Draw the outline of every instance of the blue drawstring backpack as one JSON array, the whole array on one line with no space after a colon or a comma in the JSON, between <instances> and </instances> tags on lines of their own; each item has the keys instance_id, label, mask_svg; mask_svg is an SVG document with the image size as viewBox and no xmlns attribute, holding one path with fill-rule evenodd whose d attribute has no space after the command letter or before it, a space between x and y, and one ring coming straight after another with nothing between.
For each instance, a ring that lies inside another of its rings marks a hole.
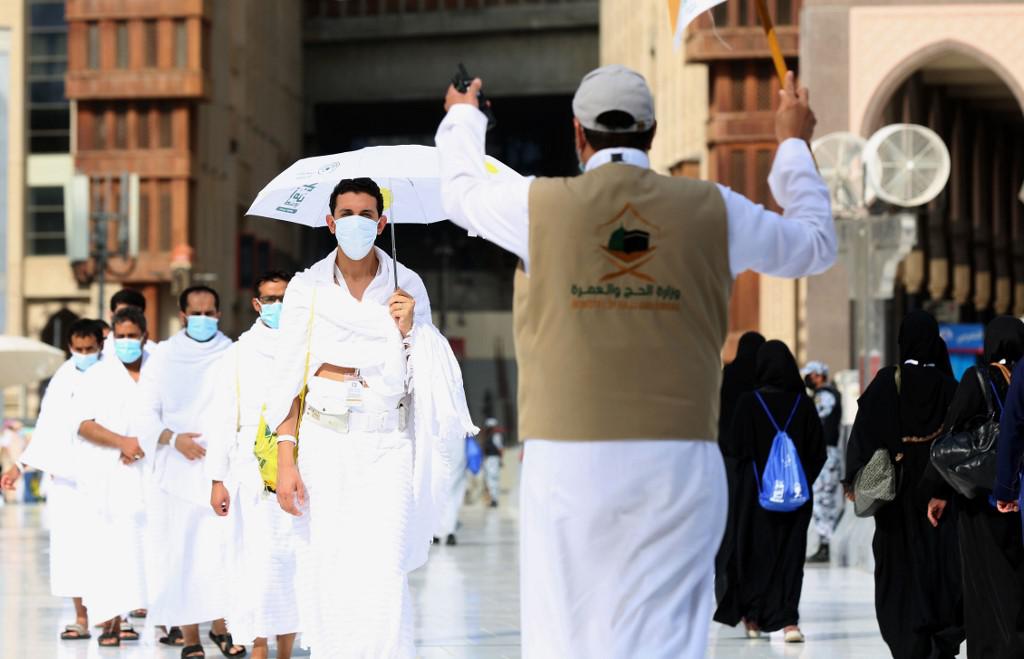
<instances>
[{"instance_id":1,"label":"blue drawstring backpack","mask_svg":"<svg viewBox=\"0 0 1024 659\"><path fill-rule=\"evenodd\" d=\"M477 475L482 467L483 457L483 452L474 435L467 435L466 440L466 450L467 468L473 475Z\"/></svg>"},{"instance_id":2,"label":"blue drawstring backpack","mask_svg":"<svg viewBox=\"0 0 1024 659\"><path fill-rule=\"evenodd\" d=\"M763 475L758 478L756 461L753 466L759 492L759 505L766 510L776 512L792 512L808 502L810 497L806 476L794 444L787 431L800 402L799 393L784 427L780 428L759 392L753 392L774 426L776 433L766 463Z\"/></svg>"}]
</instances>

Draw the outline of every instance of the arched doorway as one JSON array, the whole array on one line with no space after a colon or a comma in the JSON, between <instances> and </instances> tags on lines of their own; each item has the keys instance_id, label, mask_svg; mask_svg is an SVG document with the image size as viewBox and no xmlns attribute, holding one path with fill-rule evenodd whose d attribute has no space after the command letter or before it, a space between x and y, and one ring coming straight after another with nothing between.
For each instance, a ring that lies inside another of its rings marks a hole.
<instances>
[{"instance_id":1,"label":"arched doorway","mask_svg":"<svg viewBox=\"0 0 1024 659\"><path fill-rule=\"evenodd\" d=\"M865 136L890 123L915 123L929 126L943 138L950 152L952 164L950 180L942 194L928 205L917 209L918 244L901 265L896 292L889 309L887 354L894 355L897 322L907 310L925 308L947 323L984 323L999 314L1024 315L1024 204L1018 197L1024 177L1024 122L1018 86L996 62L967 45L946 42L929 48L909 59L887 76L868 106L861 123Z\"/></svg>"}]
</instances>

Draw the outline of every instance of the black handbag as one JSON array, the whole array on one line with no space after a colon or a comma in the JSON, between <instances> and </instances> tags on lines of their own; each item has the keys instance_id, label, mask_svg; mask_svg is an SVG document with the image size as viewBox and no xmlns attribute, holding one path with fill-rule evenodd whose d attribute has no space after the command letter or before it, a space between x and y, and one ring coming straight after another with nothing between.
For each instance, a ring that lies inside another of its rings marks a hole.
<instances>
[{"instance_id":1,"label":"black handbag","mask_svg":"<svg viewBox=\"0 0 1024 659\"><path fill-rule=\"evenodd\" d=\"M947 433L934 442L930 452L932 463L943 478L956 492L970 499L992 490L997 474L997 442L1003 405L985 368L979 367L975 370L986 402L987 415L974 419L965 430ZM998 413L992 404L993 396L999 407Z\"/></svg>"}]
</instances>

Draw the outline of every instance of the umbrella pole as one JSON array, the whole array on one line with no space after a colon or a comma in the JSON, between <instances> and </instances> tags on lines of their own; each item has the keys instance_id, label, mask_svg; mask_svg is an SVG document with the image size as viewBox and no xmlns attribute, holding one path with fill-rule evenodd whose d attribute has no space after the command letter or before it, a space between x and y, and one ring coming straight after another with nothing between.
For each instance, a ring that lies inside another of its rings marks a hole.
<instances>
[{"instance_id":1,"label":"umbrella pole","mask_svg":"<svg viewBox=\"0 0 1024 659\"><path fill-rule=\"evenodd\" d=\"M391 248L393 264L393 273L395 285L396 292L399 288L397 277L397 255L395 231L395 222L391 220L390 224L391 244Z\"/></svg>"}]
</instances>

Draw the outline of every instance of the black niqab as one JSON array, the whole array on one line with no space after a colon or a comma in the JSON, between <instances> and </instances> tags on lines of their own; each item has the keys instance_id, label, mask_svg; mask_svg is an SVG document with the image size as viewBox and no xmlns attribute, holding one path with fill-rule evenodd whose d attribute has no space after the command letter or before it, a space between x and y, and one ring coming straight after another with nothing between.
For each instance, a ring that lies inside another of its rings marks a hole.
<instances>
[{"instance_id":1,"label":"black niqab","mask_svg":"<svg viewBox=\"0 0 1024 659\"><path fill-rule=\"evenodd\" d=\"M996 363L1004 360L1011 370L1024 354L1024 322L1014 316L1004 315L995 318L986 326L984 344L984 359L986 363Z\"/></svg>"},{"instance_id":2,"label":"black niqab","mask_svg":"<svg viewBox=\"0 0 1024 659\"><path fill-rule=\"evenodd\" d=\"M952 373L947 347L940 335L938 324L933 316L923 311L915 311L906 316L899 330L900 375L901 381L899 392L899 437L924 437L932 435L940 428L945 417L952 394L951 386L955 387L955 382L951 383ZM913 365L907 361L918 362Z\"/></svg>"},{"instance_id":3,"label":"black niqab","mask_svg":"<svg viewBox=\"0 0 1024 659\"><path fill-rule=\"evenodd\" d=\"M755 376L758 388L767 390L796 393L805 391L805 386L794 357L789 349L783 342L776 340L765 342L758 351Z\"/></svg>"},{"instance_id":4,"label":"black niqab","mask_svg":"<svg viewBox=\"0 0 1024 659\"><path fill-rule=\"evenodd\" d=\"M719 442L728 433L737 400L743 393L754 390L757 386L755 376L756 363L758 350L765 342L765 338L757 332L746 332L739 340L735 359L724 367L720 396L719 425Z\"/></svg>"}]
</instances>

